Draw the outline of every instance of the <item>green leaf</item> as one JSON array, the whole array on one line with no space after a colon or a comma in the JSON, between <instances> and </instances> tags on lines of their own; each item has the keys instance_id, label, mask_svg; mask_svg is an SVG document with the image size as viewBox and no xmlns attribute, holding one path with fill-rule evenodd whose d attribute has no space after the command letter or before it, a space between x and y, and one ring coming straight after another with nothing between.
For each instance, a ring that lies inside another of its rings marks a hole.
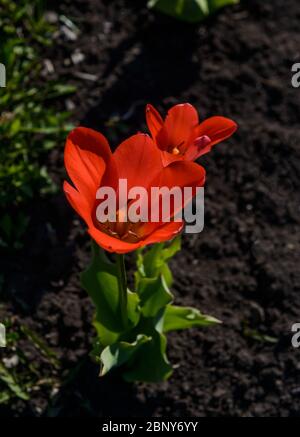
<instances>
[{"instance_id":1,"label":"green leaf","mask_svg":"<svg viewBox=\"0 0 300 437\"><path fill-rule=\"evenodd\" d=\"M152 339L144 335L138 335L135 342L131 343L123 341L114 344L106 347L101 354L100 358L103 366L101 372L101 377L107 373L111 370L115 368L119 367L132 358L138 351L143 344L151 340Z\"/></svg>"},{"instance_id":2,"label":"green leaf","mask_svg":"<svg viewBox=\"0 0 300 437\"><path fill-rule=\"evenodd\" d=\"M8 391L1 391L0 394L0 404L5 404L12 398L13 398L12 394Z\"/></svg>"},{"instance_id":3,"label":"green leaf","mask_svg":"<svg viewBox=\"0 0 300 437\"><path fill-rule=\"evenodd\" d=\"M169 303L174 299L171 293L163 276L161 275L157 278L144 278L140 280L138 293L140 297L140 304L142 313L146 317L155 317L161 309L165 307Z\"/></svg>"},{"instance_id":4,"label":"green leaf","mask_svg":"<svg viewBox=\"0 0 300 437\"><path fill-rule=\"evenodd\" d=\"M17 382L14 377L4 365L0 362L0 380L5 383L14 394L21 399L25 400L29 400L29 396L22 388Z\"/></svg>"},{"instance_id":5,"label":"green leaf","mask_svg":"<svg viewBox=\"0 0 300 437\"><path fill-rule=\"evenodd\" d=\"M129 328L133 328L134 327L138 324L140 317L141 310L140 309L140 299L137 293L131 292L131 291L127 289L127 309L129 324Z\"/></svg>"},{"instance_id":6,"label":"green leaf","mask_svg":"<svg viewBox=\"0 0 300 437\"><path fill-rule=\"evenodd\" d=\"M196 5L197 4L204 15L209 15L209 0L195 0Z\"/></svg>"},{"instance_id":7,"label":"green leaf","mask_svg":"<svg viewBox=\"0 0 300 437\"><path fill-rule=\"evenodd\" d=\"M115 333L104 327L104 325L97 320L97 315L95 315L94 319L93 324L97 332L98 339L101 345L102 349L105 347L114 343L119 340L120 334L121 333Z\"/></svg>"},{"instance_id":8,"label":"green leaf","mask_svg":"<svg viewBox=\"0 0 300 437\"><path fill-rule=\"evenodd\" d=\"M93 257L92 262L88 269L81 275L81 280L83 288L88 292L96 308L95 323L96 330L100 336L101 343L106 346L114 341L118 338L117 334L121 333L128 329L133 327L138 323L140 315L139 304L139 299L138 294L127 291L128 307L127 305L128 315L128 323L125 327L122 322L116 266L107 258L103 250L101 249L93 242Z\"/></svg>"},{"instance_id":9,"label":"green leaf","mask_svg":"<svg viewBox=\"0 0 300 437\"><path fill-rule=\"evenodd\" d=\"M209 8L209 12L212 13L219 9L228 5L232 5L237 4L241 1L239 0L208 0Z\"/></svg>"},{"instance_id":10,"label":"green leaf","mask_svg":"<svg viewBox=\"0 0 300 437\"><path fill-rule=\"evenodd\" d=\"M139 298L137 294L133 293L129 290L127 290L127 308L128 314L129 324L128 328L129 330L136 326L140 318L140 313ZM121 334L122 333L116 333L108 329L98 320L97 321L97 314L94 319L93 324L97 332L99 340L102 346L102 348L117 342Z\"/></svg>"},{"instance_id":11,"label":"green leaf","mask_svg":"<svg viewBox=\"0 0 300 437\"><path fill-rule=\"evenodd\" d=\"M54 367L59 368L60 364L56 353L46 344L44 340L40 337L33 331L29 328L27 326L23 325L22 327L21 325L21 330L33 343L41 352L48 360Z\"/></svg>"},{"instance_id":12,"label":"green leaf","mask_svg":"<svg viewBox=\"0 0 300 437\"><path fill-rule=\"evenodd\" d=\"M144 343L133 357L130 363L130 368L127 372L126 369L123 374L125 380L129 382L137 381L144 382L159 382L168 379L172 372L172 368L166 355L166 348L167 344L166 337L154 330L150 340Z\"/></svg>"},{"instance_id":13,"label":"green leaf","mask_svg":"<svg viewBox=\"0 0 300 437\"><path fill-rule=\"evenodd\" d=\"M51 93L47 96L47 98L51 98L65 95L73 93L77 90L75 86L64 84L55 84L52 89Z\"/></svg>"},{"instance_id":14,"label":"green leaf","mask_svg":"<svg viewBox=\"0 0 300 437\"><path fill-rule=\"evenodd\" d=\"M197 22L202 20L209 15L214 12L218 9L225 6L239 3L239 0L148 0L148 7L155 8L160 11L167 14L179 19L190 22Z\"/></svg>"},{"instance_id":15,"label":"green leaf","mask_svg":"<svg viewBox=\"0 0 300 437\"><path fill-rule=\"evenodd\" d=\"M268 343L275 344L279 342L278 338L260 333L260 332L254 329L250 329L246 328L244 330L244 335L247 337L259 342L264 343Z\"/></svg>"},{"instance_id":16,"label":"green leaf","mask_svg":"<svg viewBox=\"0 0 300 437\"><path fill-rule=\"evenodd\" d=\"M139 281L143 278L157 278L162 274L169 288L172 284L172 274L168 266L167 261L171 259L181 248L181 237L179 236L168 243L159 243L152 246L150 250L143 254L142 250L138 251L137 262L137 271L135 275L135 279L136 289L140 288L139 287Z\"/></svg>"},{"instance_id":17,"label":"green leaf","mask_svg":"<svg viewBox=\"0 0 300 437\"><path fill-rule=\"evenodd\" d=\"M105 255L104 251L93 243L93 256L91 264L86 271L81 274L81 281L83 288L87 291L96 307L96 321L102 324L107 329L116 333L123 331L124 327L121 322L119 303L117 274L115 265L109 261Z\"/></svg>"},{"instance_id":18,"label":"green leaf","mask_svg":"<svg viewBox=\"0 0 300 437\"><path fill-rule=\"evenodd\" d=\"M160 243L153 245L151 249L144 255L144 263L145 273L147 277L155 277L160 273L161 269L166 262L170 259L180 250L181 246L181 236L179 236L174 239L167 245L164 243Z\"/></svg>"},{"instance_id":19,"label":"green leaf","mask_svg":"<svg viewBox=\"0 0 300 437\"><path fill-rule=\"evenodd\" d=\"M171 305L168 305L165 312L163 332L167 332L176 330L180 330L195 327L203 327L221 323L219 320L211 316L205 315L198 310L194 308L190 307L183 307Z\"/></svg>"}]
</instances>

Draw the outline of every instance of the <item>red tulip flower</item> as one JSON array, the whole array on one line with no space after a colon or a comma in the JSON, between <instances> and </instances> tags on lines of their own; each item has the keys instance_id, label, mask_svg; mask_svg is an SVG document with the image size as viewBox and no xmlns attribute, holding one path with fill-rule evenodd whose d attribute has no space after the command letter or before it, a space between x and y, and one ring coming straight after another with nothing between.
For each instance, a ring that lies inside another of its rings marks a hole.
<instances>
[{"instance_id":1,"label":"red tulip flower","mask_svg":"<svg viewBox=\"0 0 300 437\"><path fill-rule=\"evenodd\" d=\"M161 152L156 146L154 142L148 135L140 134L135 135L125 141L112 153L105 137L101 134L90 129L80 127L73 130L67 138L65 150L65 167L74 186L64 181L64 190L68 200L77 213L82 217L88 227L88 232L98 245L111 252L126 253L148 244L169 240L181 231L184 222L153 223L147 222L132 223L128 222L123 222L120 218L124 211L120 205L116 215L116 222L100 223L96 217L96 209L99 203L95 196L100 186L108 186L117 190L119 179L127 179L128 190L132 187L144 187L147 191L154 187L200 187L204 185L205 177L205 170L198 164L187 161L180 161L174 162L167 167L163 165ZM172 139L176 145L182 142L184 127L180 122L178 130L178 139L173 135ZM152 135L155 130L152 122Z\"/></svg>"},{"instance_id":2,"label":"red tulip flower","mask_svg":"<svg viewBox=\"0 0 300 437\"><path fill-rule=\"evenodd\" d=\"M236 131L237 127L235 122L227 118L219 116L215 116L207 119L200 123L196 109L191 104L178 104L170 109L164 121L161 116L155 108L149 104L146 107L146 118L149 130L155 143L162 152L164 165L168 165L174 161L183 160L194 161L199 157L209 152L214 145L230 137Z\"/></svg>"},{"instance_id":3,"label":"red tulip flower","mask_svg":"<svg viewBox=\"0 0 300 437\"><path fill-rule=\"evenodd\" d=\"M180 248L179 238L168 244L156 244L170 240L180 233L184 224L197 223L189 228L194 227L195 232L201 232L203 224L203 191L199 189L205 182L205 169L193 161L210 150L213 145L230 136L236 129L236 123L223 117L213 117L199 124L197 112L190 104L176 106L169 111L165 121L152 106L147 105L147 121L152 137L139 133L122 142L113 154L105 137L96 131L81 127L74 129L67 138L64 156L66 169L72 183L64 181L64 191L70 204L86 223L88 232L94 241L91 264L81 275L81 286L87 291L95 306L94 326L97 336L98 353L101 363L101 376L119 367L126 381L158 382L166 380L173 371L166 355L166 334L170 331L220 323L216 318L202 314L197 308L173 306L173 296L169 288L172 281L172 275L167 262ZM124 254L149 244L154 244L152 248L138 253L134 287L128 288ZM106 257L98 246L114 253L113 260ZM195 195L196 215L191 206L184 208ZM151 356L151 367L147 364Z\"/></svg>"}]
</instances>

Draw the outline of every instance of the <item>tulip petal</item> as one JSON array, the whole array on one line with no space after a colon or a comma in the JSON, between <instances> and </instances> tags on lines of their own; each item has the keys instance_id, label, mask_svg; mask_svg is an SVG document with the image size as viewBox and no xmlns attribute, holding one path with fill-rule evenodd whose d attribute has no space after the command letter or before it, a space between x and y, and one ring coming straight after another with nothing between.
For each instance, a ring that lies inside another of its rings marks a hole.
<instances>
[{"instance_id":1,"label":"tulip petal","mask_svg":"<svg viewBox=\"0 0 300 437\"><path fill-rule=\"evenodd\" d=\"M95 199L95 195L96 191L99 186L105 170L106 164L111 158L111 152L107 141L103 135L90 129L80 127L73 130L67 138L64 156L66 169L72 181L76 188L83 196L90 205Z\"/></svg>"},{"instance_id":2,"label":"tulip petal","mask_svg":"<svg viewBox=\"0 0 300 437\"><path fill-rule=\"evenodd\" d=\"M216 116L209 118L204 121L197 126L195 136L200 137L205 135L209 137L211 141L210 148L216 144L230 137L237 129L237 124L230 119L220 116ZM203 148L202 152L198 156L198 157L210 151Z\"/></svg>"},{"instance_id":3,"label":"tulip petal","mask_svg":"<svg viewBox=\"0 0 300 437\"><path fill-rule=\"evenodd\" d=\"M142 134L137 134L124 141L116 150L113 155L117 168L119 179L127 179L128 190L133 187L143 187L147 188L151 181L163 168L160 150L156 147L154 142L148 135Z\"/></svg>"},{"instance_id":4,"label":"tulip petal","mask_svg":"<svg viewBox=\"0 0 300 437\"><path fill-rule=\"evenodd\" d=\"M183 188L186 187L190 187L203 186L205 182L205 169L200 165L193 162L182 160L184 161L180 161L174 162L167 167L164 168L160 173L152 182L150 186L165 187L171 188L175 186Z\"/></svg>"},{"instance_id":5,"label":"tulip petal","mask_svg":"<svg viewBox=\"0 0 300 437\"><path fill-rule=\"evenodd\" d=\"M195 196L197 187L203 187L205 182L205 170L202 166L190 161L177 161L164 168L157 177L153 180L148 188L148 210L151 217L158 215L157 219L161 220L162 212L163 211L162 204L167 205L171 202L169 210L165 213L170 215L164 217L165 222L160 221L147 223L143 226L143 231L144 235L154 231L154 229L160 226L180 212L190 201L193 196ZM169 195L172 188L180 188L182 201L177 203L174 202L174 196ZM152 187L167 188L170 190L162 190L158 198L152 198ZM189 187L192 189L190 195L188 196L184 189Z\"/></svg>"},{"instance_id":6,"label":"tulip petal","mask_svg":"<svg viewBox=\"0 0 300 437\"><path fill-rule=\"evenodd\" d=\"M146 107L146 119L149 130L154 141L156 138L164 123L162 118L158 111L150 104L149 103Z\"/></svg>"},{"instance_id":7,"label":"tulip petal","mask_svg":"<svg viewBox=\"0 0 300 437\"><path fill-rule=\"evenodd\" d=\"M93 207L93 205L88 203L87 199L73 187L67 182L65 181L64 180L63 189L68 200L70 204L73 208L84 220L87 224L89 226L92 222L91 216L91 212Z\"/></svg>"},{"instance_id":8,"label":"tulip petal","mask_svg":"<svg viewBox=\"0 0 300 437\"><path fill-rule=\"evenodd\" d=\"M88 232L92 238L96 241L96 243L107 251L121 254L130 252L137 249L142 245L141 241L137 243L129 243L124 241L117 238L112 237L96 228L95 226L91 226L88 230Z\"/></svg>"},{"instance_id":9,"label":"tulip petal","mask_svg":"<svg viewBox=\"0 0 300 437\"><path fill-rule=\"evenodd\" d=\"M194 140L187 149L184 155L185 160L193 161L197 159L198 157L207 153L211 150L212 146L212 143L210 138L206 135L199 137Z\"/></svg>"},{"instance_id":10,"label":"tulip petal","mask_svg":"<svg viewBox=\"0 0 300 437\"><path fill-rule=\"evenodd\" d=\"M144 244L153 244L159 242L167 241L172 239L182 231L184 224L183 220L182 222L171 222L163 225L155 230L144 240Z\"/></svg>"},{"instance_id":11,"label":"tulip petal","mask_svg":"<svg viewBox=\"0 0 300 437\"><path fill-rule=\"evenodd\" d=\"M172 163L177 161L181 161L184 160L184 156L180 154L176 155L168 152L166 151L161 151L162 161L164 167L166 167Z\"/></svg>"},{"instance_id":12,"label":"tulip petal","mask_svg":"<svg viewBox=\"0 0 300 437\"><path fill-rule=\"evenodd\" d=\"M196 109L191 105L186 103L177 105L170 109L167 116L163 127L157 136L158 145L162 150L166 150L172 147L183 148L190 137L191 129L195 128L198 125L199 121L198 115Z\"/></svg>"}]
</instances>

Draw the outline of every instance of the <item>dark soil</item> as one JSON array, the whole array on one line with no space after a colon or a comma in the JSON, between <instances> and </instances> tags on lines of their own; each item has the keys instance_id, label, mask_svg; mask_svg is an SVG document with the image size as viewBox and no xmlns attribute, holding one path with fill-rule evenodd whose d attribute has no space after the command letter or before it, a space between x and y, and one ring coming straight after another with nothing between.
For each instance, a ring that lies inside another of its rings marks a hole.
<instances>
[{"instance_id":1,"label":"dark soil","mask_svg":"<svg viewBox=\"0 0 300 437\"><path fill-rule=\"evenodd\" d=\"M76 41L69 41L61 31L56 37L55 47L46 54L53 62L56 76L65 82L78 84L78 94L59 104L74 108L74 122L103 131L115 147L124 138L144 127L144 105L149 101L164 111L177 102L190 102L198 108L202 118L218 114L233 118L240 126L234 137L200 160L207 170L205 228L201 235L185 235L183 249L171 263L175 278L174 292L177 303L194 306L221 319L224 325L203 330L197 329L171 334L169 338L169 357L176 368L170 381L160 384L127 385L115 376L98 379L98 368L88 357L94 332L91 327L92 305L79 283L79 274L89 261L89 243L83 227L60 193L50 200L39 200L29 209L32 219L24 250L3 260L5 276L6 315L11 314L17 323L26 323L47 340L48 344L58 353L62 366L56 373L59 389L49 395L46 389L33 392L29 402L19 401L2 408L1 415L103 416L300 416L300 351L291 347L291 324L300 321L300 274L299 270L300 240L299 198L300 178L300 91L291 87L291 65L300 60L299 0L242 1L241 5L227 8L201 25L187 25L147 10L140 0L64 0L56 9L76 23L80 31ZM61 144L51 155L48 164L54 179L61 184L64 175ZM70 58L77 48L86 58L75 66ZM96 80L84 79L81 72L96 76ZM265 335L276 338L276 343L269 342Z\"/></svg>"}]
</instances>

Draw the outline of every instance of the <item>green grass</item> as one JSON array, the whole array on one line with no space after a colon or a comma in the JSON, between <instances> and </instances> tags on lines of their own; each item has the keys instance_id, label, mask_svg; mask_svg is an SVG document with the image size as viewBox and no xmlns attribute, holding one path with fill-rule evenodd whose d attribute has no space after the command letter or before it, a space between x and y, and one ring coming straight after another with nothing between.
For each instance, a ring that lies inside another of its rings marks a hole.
<instances>
[{"instance_id":1,"label":"green grass","mask_svg":"<svg viewBox=\"0 0 300 437\"><path fill-rule=\"evenodd\" d=\"M13 220L21 221L24 225L24 218L16 217L16 206L20 211L23 205L28 203L37 196L44 195L55 191L55 187L48 175L46 167L42 165L49 150L62 143L66 134L71 128L69 121L69 114L65 112L57 113L56 99L65 94L73 92L75 88L52 81L42 80L41 73L43 67L42 58L45 47L51 45L51 38L55 28L44 20L44 9L42 0L19 0L15 2L11 0L0 0L0 62L6 66L6 88L0 88L0 213L2 217L13 209L15 215L0 221L0 245L12 245L8 236L9 228L18 226Z\"/></svg>"},{"instance_id":2,"label":"green grass","mask_svg":"<svg viewBox=\"0 0 300 437\"><path fill-rule=\"evenodd\" d=\"M69 121L70 113L57 111L57 99L66 94L74 92L75 88L53 81L48 81L42 78L43 60L45 49L52 43L51 39L55 28L44 20L44 6L42 0L0 0L0 62L6 66L6 88L0 88L0 248L13 251L22 247L22 241L30 219L25 211L30 211L30 206L38 197L52 194L56 189L48 174L44 164L51 149L62 144L67 133L72 127ZM49 396L52 390L58 383L58 371L60 364L55 353L49 348L45 341L27 326L20 325L16 319L10 318L4 321L7 333L7 347L1 350L0 369L0 404L12 404L18 398L26 402L30 399L32 392L36 395L39 390L48 392ZM5 271L0 276L0 292L3 291ZM41 358L32 360L32 354Z\"/></svg>"},{"instance_id":3,"label":"green grass","mask_svg":"<svg viewBox=\"0 0 300 437\"><path fill-rule=\"evenodd\" d=\"M12 319L8 319L4 321L6 328L6 336L7 344L2 354L3 358L0 362L0 404L11 404L18 398L24 401L28 401L33 391L36 397L38 392L45 390L50 394L53 389L59 385L58 374L60 367L60 363L55 353L39 335L33 331L27 326L23 325ZM32 354L34 354L35 360L32 359ZM28 347L24 349L26 342Z\"/></svg>"}]
</instances>

